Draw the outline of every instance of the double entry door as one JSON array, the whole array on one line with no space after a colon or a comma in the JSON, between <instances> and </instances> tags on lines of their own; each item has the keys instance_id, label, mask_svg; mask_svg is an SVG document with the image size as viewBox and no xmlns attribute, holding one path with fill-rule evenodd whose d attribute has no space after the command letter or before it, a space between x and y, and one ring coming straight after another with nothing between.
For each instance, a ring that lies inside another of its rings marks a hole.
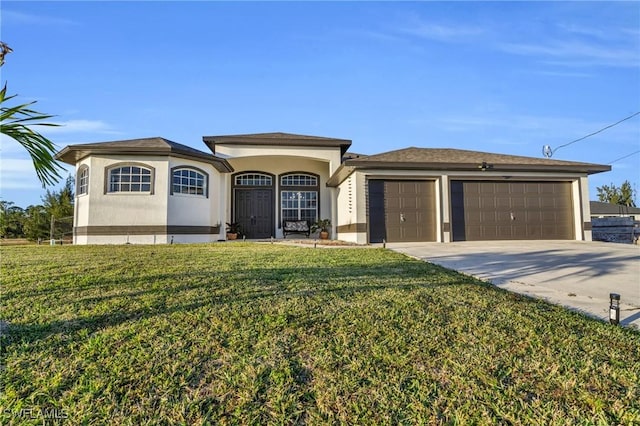
<instances>
[{"instance_id":1,"label":"double entry door","mask_svg":"<svg viewBox=\"0 0 640 426\"><path fill-rule=\"evenodd\" d=\"M274 202L273 189L247 188L235 188L235 195L234 212L235 222L240 224L243 235L250 239L255 239L268 238L274 235Z\"/></svg>"}]
</instances>

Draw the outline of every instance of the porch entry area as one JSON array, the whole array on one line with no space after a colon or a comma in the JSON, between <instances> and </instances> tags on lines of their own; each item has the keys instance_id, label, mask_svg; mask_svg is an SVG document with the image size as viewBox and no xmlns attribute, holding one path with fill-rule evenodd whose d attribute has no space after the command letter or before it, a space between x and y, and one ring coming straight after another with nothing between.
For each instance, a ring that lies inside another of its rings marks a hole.
<instances>
[{"instance_id":1,"label":"porch entry area","mask_svg":"<svg viewBox=\"0 0 640 426\"><path fill-rule=\"evenodd\" d=\"M319 176L311 173L297 172L290 172L279 175L278 179L270 173L258 171L250 172L244 171L233 176L232 185L232 220L240 224L242 234L249 239L259 239L276 237L276 228L280 228L279 221L288 220L305 220L311 224L318 219L319 203ZM279 200L280 210L275 210Z\"/></svg>"}]
</instances>

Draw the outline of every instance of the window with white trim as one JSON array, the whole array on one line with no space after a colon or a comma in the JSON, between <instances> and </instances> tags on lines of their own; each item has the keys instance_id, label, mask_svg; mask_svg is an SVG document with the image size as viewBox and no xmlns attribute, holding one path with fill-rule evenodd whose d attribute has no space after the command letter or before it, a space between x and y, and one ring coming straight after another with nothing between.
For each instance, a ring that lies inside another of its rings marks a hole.
<instances>
[{"instance_id":1,"label":"window with white trim","mask_svg":"<svg viewBox=\"0 0 640 426\"><path fill-rule=\"evenodd\" d=\"M244 173L246 174L235 175L235 186L272 186L272 177L268 175L264 174L256 173Z\"/></svg>"},{"instance_id":2,"label":"window with white trim","mask_svg":"<svg viewBox=\"0 0 640 426\"><path fill-rule=\"evenodd\" d=\"M178 168L173 170L172 177L172 194L189 194L194 195L207 196L207 176L203 173L192 168L185 167L183 168Z\"/></svg>"},{"instance_id":3,"label":"window with white trim","mask_svg":"<svg viewBox=\"0 0 640 426\"><path fill-rule=\"evenodd\" d=\"M317 187L318 185L317 181L318 181L317 177L312 175L296 174L292 174L290 175L286 175L281 177L281 186L285 187L286 186L310 186Z\"/></svg>"},{"instance_id":4,"label":"window with white trim","mask_svg":"<svg viewBox=\"0 0 640 426\"><path fill-rule=\"evenodd\" d=\"M291 173L280 176L280 193L281 215L281 220L306 220L312 223L318 220L319 194L318 178L316 175L300 173Z\"/></svg>"},{"instance_id":5,"label":"window with white trim","mask_svg":"<svg viewBox=\"0 0 640 426\"><path fill-rule=\"evenodd\" d=\"M311 222L317 221L318 191L281 191L281 212L283 220L307 220Z\"/></svg>"},{"instance_id":6,"label":"window with white trim","mask_svg":"<svg viewBox=\"0 0 640 426\"><path fill-rule=\"evenodd\" d=\"M89 168L86 166L81 166L78 172L77 179L77 195L83 195L88 193L89 172Z\"/></svg>"},{"instance_id":7,"label":"window with white trim","mask_svg":"<svg viewBox=\"0 0 640 426\"><path fill-rule=\"evenodd\" d=\"M143 166L133 165L128 165L110 169L108 173L108 184L107 193L122 192L152 192L152 170Z\"/></svg>"}]
</instances>

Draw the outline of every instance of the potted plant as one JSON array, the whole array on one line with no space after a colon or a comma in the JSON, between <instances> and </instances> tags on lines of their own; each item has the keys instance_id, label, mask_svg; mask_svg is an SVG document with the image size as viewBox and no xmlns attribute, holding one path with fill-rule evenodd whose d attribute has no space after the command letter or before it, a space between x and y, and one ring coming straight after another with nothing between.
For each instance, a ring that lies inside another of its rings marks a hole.
<instances>
[{"instance_id":1,"label":"potted plant","mask_svg":"<svg viewBox=\"0 0 640 426\"><path fill-rule=\"evenodd\" d=\"M226 223L227 226L226 231L227 240L236 240L240 234L241 232L241 226L239 223L235 222L230 222L232 223Z\"/></svg>"},{"instance_id":2,"label":"potted plant","mask_svg":"<svg viewBox=\"0 0 640 426\"><path fill-rule=\"evenodd\" d=\"M319 235L321 240L322 239L328 239L329 235L329 230L331 226L331 223L330 219L322 219L317 221L313 224L311 228L311 232L314 233L318 231L319 230L320 231Z\"/></svg>"}]
</instances>

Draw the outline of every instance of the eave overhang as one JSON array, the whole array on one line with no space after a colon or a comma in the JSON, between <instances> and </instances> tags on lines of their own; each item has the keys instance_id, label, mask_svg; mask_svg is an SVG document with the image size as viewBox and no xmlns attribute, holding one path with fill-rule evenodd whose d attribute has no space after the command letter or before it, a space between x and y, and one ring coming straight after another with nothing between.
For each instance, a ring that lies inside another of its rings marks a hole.
<instances>
[{"instance_id":1,"label":"eave overhang","mask_svg":"<svg viewBox=\"0 0 640 426\"><path fill-rule=\"evenodd\" d=\"M578 163L572 164L564 162L560 164L507 164L459 163L399 162L377 161L367 161L363 159L345 161L327 181L327 186L334 187L338 186L354 172L358 170L387 170L391 172L395 170L432 171L453 171L476 172L480 175L484 172L526 172L567 173L592 174L610 171L612 166L594 164Z\"/></svg>"},{"instance_id":2,"label":"eave overhang","mask_svg":"<svg viewBox=\"0 0 640 426\"><path fill-rule=\"evenodd\" d=\"M85 158L92 155L114 155L137 156L169 156L208 163L222 173L234 172L234 170L227 160L216 156L204 153L200 154L195 152L186 151L172 147L154 147L100 146L100 144L87 144L85 145L71 145L64 148L55 155L55 159L73 165Z\"/></svg>"},{"instance_id":3,"label":"eave overhang","mask_svg":"<svg viewBox=\"0 0 640 426\"><path fill-rule=\"evenodd\" d=\"M238 145L261 146L285 146L289 147L293 146L306 147L327 147L334 148L339 147L342 155L346 153L352 142L351 140L343 139L291 134L285 133L264 133L262 134L230 135L212 136L203 136L203 141L211 150L215 155L216 151L216 145Z\"/></svg>"}]
</instances>

